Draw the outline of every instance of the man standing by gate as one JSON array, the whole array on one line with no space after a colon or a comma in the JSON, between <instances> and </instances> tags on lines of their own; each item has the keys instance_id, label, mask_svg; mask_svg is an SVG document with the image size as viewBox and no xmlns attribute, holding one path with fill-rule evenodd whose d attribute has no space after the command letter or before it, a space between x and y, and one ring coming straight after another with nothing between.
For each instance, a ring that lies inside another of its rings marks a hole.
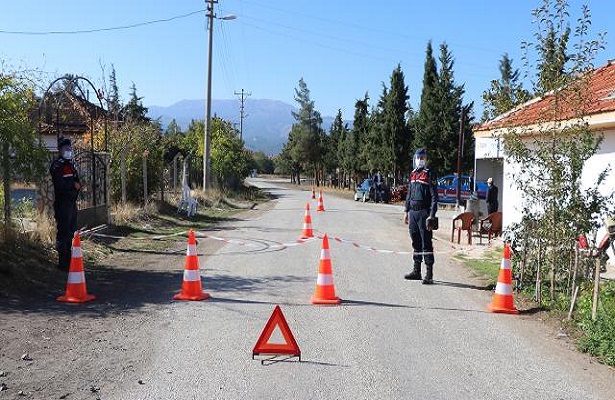
<instances>
[{"instance_id":1,"label":"man standing by gate","mask_svg":"<svg viewBox=\"0 0 615 400\"><path fill-rule=\"evenodd\" d=\"M54 189L54 211L57 229L56 240L56 248L58 252L58 268L62 271L68 271L71 259L71 249L73 236L76 229L77 209L76 201L81 187L80 179L73 163L73 155L71 141L67 138L63 137L58 140L58 147L59 155L52 162L49 170L51 175Z\"/></svg>"},{"instance_id":2,"label":"man standing by gate","mask_svg":"<svg viewBox=\"0 0 615 400\"><path fill-rule=\"evenodd\" d=\"M432 237L432 230L437 229L436 216L438 197L436 186L436 178L434 173L426 167L426 150L422 148L416 151L414 159L414 169L411 173L405 207L404 223L408 224L414 253L413 258L413 271L404 277L409 280L422 280L421 267L424 258L426 266L426 273L422 284L433 284L433 267L434 261Z\"/></svg>"}]
</instances>

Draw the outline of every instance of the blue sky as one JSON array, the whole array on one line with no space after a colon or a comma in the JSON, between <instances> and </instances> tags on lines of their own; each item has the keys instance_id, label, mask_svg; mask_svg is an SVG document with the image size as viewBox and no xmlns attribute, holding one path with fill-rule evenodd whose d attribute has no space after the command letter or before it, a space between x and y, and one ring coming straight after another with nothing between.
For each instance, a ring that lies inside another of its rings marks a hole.
<instances>
[{"instance_id":1,"label":"blue sky","mask_svg":"<svg viewBox=\"0 0 615 400\"><path fill-rule=\"evenodd\" d=\"M455 79L466 86L465 102L475 101L478 110L482 110L481 94L498 75L498 62L505 51L513 58L513 65L523 70L520 45L523 40L531 40L534 29L531 13L542 1L450 0L429 1L399 0L368 1L364 0L221 0L216 7L217 16L235 14L237 19L229 21L216 20L214 24L213 97L217 99L235 98L234 92L243 89L252 92L252 98L267 98L293 103L294 90L301 76L305 79L317 109L324 115L333 116L341 108L345 119L352 119L355 101L368 91L374 105L396 64L400 63L408 84L411 105L416 109L420 96L426 42L431 39L435 48L446 40L455 60ZM134 81L146 105L168 106L180 100L205 98L207 39L205 13L198 13L188 17L137 28L84 34L58 35L19 35L0 33L0 58L13 67L40 70L45 84L65 73L84 75L100 86L103 80L101 66L114 64L123 100L128 97L129 88ZM103 2L87 0L1 0L0 31L74 31L121 26L173 17L204 9L205 0L107 0ZM615 10L614 1L591 1L593 36L608 29ZM600 52L595 63L598 67L614 56L613 45L607 42L606 49ZM577 19L582 1L570 0L571 20Z\"/></svg>"}]
</instances>

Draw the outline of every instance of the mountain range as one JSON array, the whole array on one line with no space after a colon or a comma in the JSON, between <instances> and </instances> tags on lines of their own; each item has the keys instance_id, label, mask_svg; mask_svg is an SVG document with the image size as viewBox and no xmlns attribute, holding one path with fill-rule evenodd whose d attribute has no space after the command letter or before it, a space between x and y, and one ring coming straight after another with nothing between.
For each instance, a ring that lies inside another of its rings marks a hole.
<instances>
[{"instance_id":1,"label":"mountain range","mask_svg":"<svg viewBox=\"0 0 615 400\"><path fill-rule=\"evenodd\" d=\"M247 147L252 150L261 151L269 155L276 155L281 151L294 122L291 112L297 110L291 105L281 101L265 99L248 99L244 104L243 138ZM148 107L148 116L154 119L160 119L163 129L174 119L184 132L193 119L199 120L205 120L205 99L196 100L182 100L167 107L153 105ZM236 99L213 99L212 104L212 116L217 116L237 124L235 125L239 130L240 101ZM323 117L323 128L328 132L335 117Z\"/></svg>"}]
</instances>

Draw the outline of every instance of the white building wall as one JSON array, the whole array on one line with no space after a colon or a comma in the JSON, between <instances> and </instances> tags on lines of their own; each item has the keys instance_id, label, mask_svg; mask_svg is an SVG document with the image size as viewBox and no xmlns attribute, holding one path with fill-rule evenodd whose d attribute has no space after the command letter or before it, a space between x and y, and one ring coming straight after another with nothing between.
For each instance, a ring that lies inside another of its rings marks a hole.
<instances>
[{"instance_id":1,"label":"white building wall","mask_svg":"<svg viewBox=\"0 0 615 400\"><path fill-rule=\"evenodd\" d=\"M589 188L595 184L598 174L606 168L610 168L610 172L600 188L601 193L607 196L612 195L615 191L615 130L604 132L604 140L599 150L596 154L586 161L582 176L582 180L584 188ZM502 191L503 199L501 208L503 212L503 225L504 229L514 223L521 221L524 201L523 191L515 184L515 177L521 166L508 162L504 161L504 181L502 185ZM611 248L609 252L611 265L615 265L615 257ZM603 226L598 232L598 241L602 238L606 231ZM611 208L615 208L615 204L611 204ZM601 215L601 220L605 217Z\"/></svg>"}]
</instances>

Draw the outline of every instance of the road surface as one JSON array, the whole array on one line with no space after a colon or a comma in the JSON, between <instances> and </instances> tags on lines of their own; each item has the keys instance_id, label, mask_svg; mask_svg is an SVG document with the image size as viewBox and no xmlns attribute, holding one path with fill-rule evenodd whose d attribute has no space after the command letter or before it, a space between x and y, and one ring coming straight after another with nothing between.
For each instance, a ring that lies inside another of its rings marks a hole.
<instances>
[{"instance_id":1,"label":"road surface","mask_svg":"<svg viewBox=\"0 0 615 400\"><path fill-rule=\"evenodd\" d=\"M310 199L310 192L281 187L274 182L254 179L250 181L277 196L270 210L227 225L227 229L209 234L235 240L210 253L211 239L198 240L203 287L213 298L200 302L171 302L152 313L151 330L142 335L151 352L148 364L140 371L141 381L121 382L105 399L499 399L614 399L615 375L612 370L590 360L557 337L557 333L530 315L511 316L486 312L492 293L474 284L467 271L452 259L451 245L444 239L436 241L435 285L430 286L402 279L411 268L411 256L372 252L332 240L331 253L336 294L344 300L340 306L313 306L309 301L315 287L322 242L317 240L291 247L279 245L295 241L300 234L305 203L311 201L315 233L344 238L376 248L409 251L410 243L399 206L367 204L329 196L324 198L325 213L315 212L316 202ZM302 361L291 360L263 365L251 357L251 351L275 306L280 304L302 352Z\"/></svg>"}]
</instances>

